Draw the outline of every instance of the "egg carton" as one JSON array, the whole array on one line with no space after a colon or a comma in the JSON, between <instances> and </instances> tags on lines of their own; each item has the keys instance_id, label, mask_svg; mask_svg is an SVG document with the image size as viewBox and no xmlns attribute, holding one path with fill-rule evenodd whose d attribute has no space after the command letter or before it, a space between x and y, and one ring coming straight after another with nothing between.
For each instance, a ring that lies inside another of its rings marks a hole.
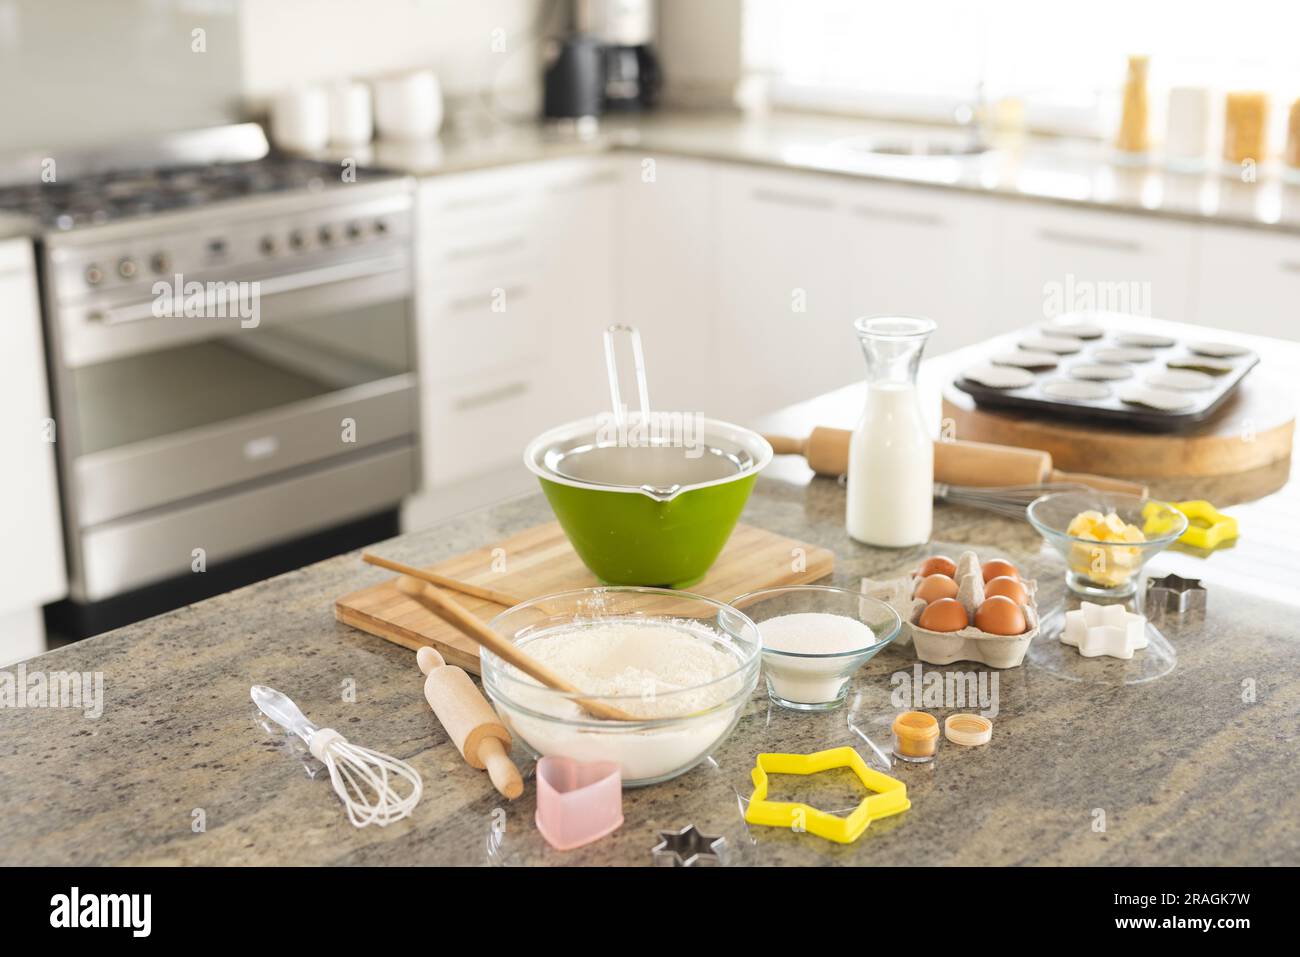
<instances>
[{"instance_id":1,"label":"egg carton","mask_svg":"<svg viewBox=\"0 0 1300 957\"><path fill-rule=\"evenodd\" d=\"M903 631L894 644L913 643L918 659L929 664L943 665L958 661L972 661L1000 669L1016 667L1021 664L1029 645L1040 629L1036 599L1037 583L1032 579L1022 579L1029 601L1021 606L1028 626L1025 632L1017 636L994 635L976 628L973 624L954 632L938 632L920 627L919 619L926 606L925 602L912 594L916 584L916 575L909 573L897 577L881 580L864 579L862 590L866 595L886 602L898 612L904 623ZM974 620L976 610L984 602L984 585L978 553L969 550L962 553L957 560L958 601L963 605L970 621Z\"/></svg>"}]
</instances>

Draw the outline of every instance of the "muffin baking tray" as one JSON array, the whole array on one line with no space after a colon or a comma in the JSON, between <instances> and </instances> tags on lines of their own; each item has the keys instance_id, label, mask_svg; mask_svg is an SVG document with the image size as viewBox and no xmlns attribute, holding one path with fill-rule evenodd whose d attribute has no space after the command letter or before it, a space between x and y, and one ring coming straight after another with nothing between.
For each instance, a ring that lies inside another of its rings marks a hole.
<instances>
[{"instance_id":1,"label":"muffin baking tray","mask_svg":"<svg viewBox=\"0 0 1300 957\"><path fill-rule=\"evenodd\" d=\"M973 396L980 405L1010 407L1056 416L1102 420L1161 431L1180 431L1206 419L1219 409L1259 360L1255 351L1217 338L1211 329L1201 338L1182 337L1183 329L1148 319L1111 314L1104 317L1066 316L992 340L985 358L958 375L954 385ZM1166 330L1178 328L1179 336Z\"/></svg>"}]
</instances>

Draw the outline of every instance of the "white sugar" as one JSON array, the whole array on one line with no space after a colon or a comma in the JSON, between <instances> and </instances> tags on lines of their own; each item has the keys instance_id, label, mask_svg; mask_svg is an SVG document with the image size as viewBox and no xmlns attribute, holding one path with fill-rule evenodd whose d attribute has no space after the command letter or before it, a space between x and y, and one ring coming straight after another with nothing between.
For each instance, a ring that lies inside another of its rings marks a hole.
<instances>
[{"instance_id":1,"label":"white sugar","mask_svg":"<svg viewBox=\"0 0 1300 957\"><path fill-rule=\"evenodd\" d=\"M837 654L857 650L874 644L876 639L870 627L855 618L828 613L797 613L774 617L759 624L764 649L801 654Z\"/></svg>"}]
</instances>

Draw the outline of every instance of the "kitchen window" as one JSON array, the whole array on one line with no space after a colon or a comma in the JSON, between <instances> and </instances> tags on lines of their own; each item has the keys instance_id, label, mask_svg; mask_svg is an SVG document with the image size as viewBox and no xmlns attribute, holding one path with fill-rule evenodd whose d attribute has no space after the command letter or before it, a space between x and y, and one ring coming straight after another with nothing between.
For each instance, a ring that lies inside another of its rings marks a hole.
<instances>
[{"instance_id":1,"label":"kitchen window","mask_svg":"<svg viewBox=\"0 0 1300 957\"><path fill-rule=\"evenodd\" d=\"M744 55L747 72L767 77L771 102L782 107L946 123L979 101L1023 114L1025 125L1037 131L1109 137L1116 127L1127 54L1151 55L1152 130L1163 129L1163 107L1168 87L1183 85L1265 90L1272 95L1270 142L1282 144L1287 105L1300 95L1300 60L1295 56L1294 39L1300 32L1300 5L1274 0L1244 6L1217 0L1092 0L1086 4L1034 0L799 0L745 0Z\"/></svg>"}]
</instances>

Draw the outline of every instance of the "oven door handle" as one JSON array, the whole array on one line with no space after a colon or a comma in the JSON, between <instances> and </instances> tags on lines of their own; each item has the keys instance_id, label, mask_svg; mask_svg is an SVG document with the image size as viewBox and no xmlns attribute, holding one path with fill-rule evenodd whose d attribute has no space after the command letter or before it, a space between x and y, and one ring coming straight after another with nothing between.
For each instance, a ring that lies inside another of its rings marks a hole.
<instances>
[{"instance_id":1,"label":"oven door handle","mask_svg":"<svg viewBox=\"0 0 1300 957\"><path fill-rule=\"evenodd\" d=\"M259 301L263 297L386 274L408 268L408 259L403 253L388 256L338 264L240 284L238 302L242 305L248 298L246 292L247 286L253 285ZM125 306L89 311L86 318L97 325L114 326L148 319L173 317L155 315L154 308L158 298L137 302ZM230 308L231 302L208 287L203 304L205 311L223 304Z\"/></svg>"}]
</instances>

